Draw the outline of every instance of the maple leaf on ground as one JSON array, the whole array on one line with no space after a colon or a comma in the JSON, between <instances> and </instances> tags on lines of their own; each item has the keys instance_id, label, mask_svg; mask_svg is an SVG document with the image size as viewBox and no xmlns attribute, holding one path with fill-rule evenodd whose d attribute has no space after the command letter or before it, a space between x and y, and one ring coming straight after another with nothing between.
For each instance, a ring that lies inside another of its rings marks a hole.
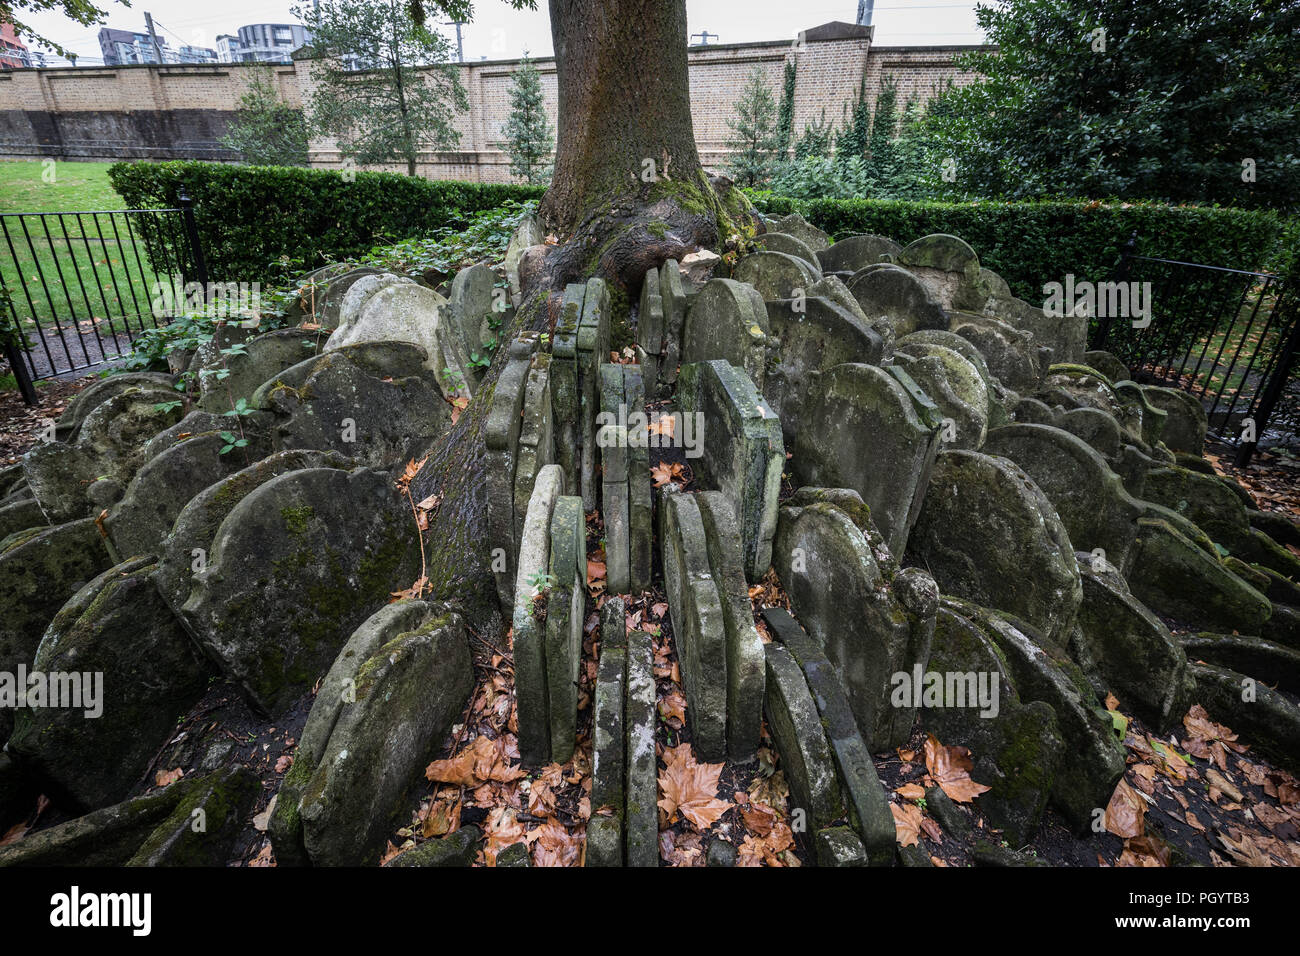
<instances>
[{"instance_id":1,"label":"maple leaf on ground","mask_svg":"<svg viewBox=\"0 0 1300 956\"><path fill-rule=\"evenodd\" d=\"M672 823L679 814L702 832L712 826L732 805L728 802L717 798L718 781L725 764L701 764L695 760L690 743L664 750L665 767L659 774L659 787L663 796L657 803Z\"/></svg>"},{"instance_id":2,"label":"maple leaf on ground","mask_svg":"<svg viewBox=\"0 0 1300 956\"><path fill-rule=\"evenodd\" d=\"M988 791L990 787L974 782L969 773L973 766L969 750L959 746L945 747L932 734L927 736L924 748L927 770L948 797L956 802L970 802L980 794Z\"/></svg>"},{"instance_id":3,"label":"maple leaf on ground","mask_svg":"<svg viewBox=\"0 0 1300 956\"><path fill-rule=\"evenodd\" d=\"M890 802L890 809L895 821L896 831L896 840L901 847L915 846L918 842L923 820L923 814L919 806L914 803L897 804Z\"/></svg>"},{"instance_id":4,"label":"maple leaf on ground","mask_svg":"<svg viewBox=\"0 0 1300 956\"><path fill-rule=\"evenodd\" d=\"M661 462L651 468L654 487L660 487L669 483L673 477L673 473L671 468L666 462Z\"/></svg>"},{"instance_id":5,"label":"maple leaf on ground","mask_svg":"<svg viewBox=\"0 0 1300 956\"><path fill-rule=\"evenodd\" d=\"M179 767L169 771L158 771L155 776L155 784L159 787L166 787L178 780L183 776L184 771Z\"/></svg>"},{"instance_id":6,"label":"maple leaf on ground","mask_svg":"<svg viewBox=\"0 0 1300 956\"><path fill-rule=\"evenodd\" d=\"M1106 829L1113 834L1125 838L1139 837L1143 834L1146 803L1134 788L1121 778L1114 791L1105 812Z\"/></svg>"},{"instance_id":7,"label":"maple leaf on ground","mask_svg":"<svg viewBox=\"0 0 1300 956\"><path fill-rule=\"evenodd\" d=\"M487 865L495 867L497 855L503 849L520 842L526 842L528 835L523 824L517 820L514 809L508 806L497 806L490 809L484 824L486 839L483 850Z\"/></svg>"},{"instance_id":8,"label":"maple leaf on ground","mask_svg":"<svg viewBox=\"0 0 1300 956\"><path fill-rule=\"evenodd\" d=\"M1210 759L1210 744L1216 742L1238 754L1248 751L1248 746L1236 743L1238 736L1225 726L1214 722L1200 704L1194 704L1183 718L1183 724L1190 737L1184 744L1189 753L1202 759Z\"/></svg>"},{"instance_id":9,"label":"maple leaf on ground","mask_svg":"<svg viewBox=\"0 0 1300 956\"><path fill-rule=\"evenodd\" d=\"M1147 834L1126 840L1123 851L1116 865L1120 867L1134 867L1151 868L1166 867L1170 866L1171 848L1167 843L1153 834Z\"/></svg>"},{"instance_id":10,"label":"maple leaf on ground","mask_svg":"<svg viewBox=\"0 0 1300 956\"><path fill-rule=\"evenodd\" d=\"M686 722L686 700L683 694L675 690L662 698L658 703L658 710L661 717L666 721L675 720L679 722L674 726L679 730Z\"/></svg>"},{"instance_id":11,"label":"maple leaf on ground","mask_svg":"<svg viewBox=\"0 0 1300 956\"><path fill-rule=\"evenodd\" d=\"M541 825L528 833L527 839L531 846L534 865L541 867L562 867L577 866L582 853L583 843L576 838L554 817L550 817Z\"/></svg>"},{"instance_id":12,"label":"maple leaf on ground","mask_svg":"<svg viewBox=\"0 0 1300 956\"><path fill-rule=\"evenodd\" d=\"M604 582L607 577L607 566L604 562L588 559L587 564L587 587L593 587L599 582Z\"/></svg>"},{"instance_id":13,"label":"maple leaf on ground","mask_svg":"<svg viewBox=\"0 0 1300 956\"><path fill-rule=\"evenodd\" d=\"M1241 865L1252 867L1272 867L1274 863L1267 853L1263 851L1250 834L1239 831L1233 828L1231 837L1219 831L1216 835L1231 857L1233 861Z\"/></svg>"},{"instance_id":14,"label":"maple leaf on ground","mask_svg":"<svg viewBox=\"0 0 1300 956\"><path fill-rule=\"evenodd\" d=\"M509 742L501 738L494 740L484 735L480 735L458 755L448 759L433 761L426 769L426 778L431 781L473 787L491 781L506 783L527 776L521 768L510 766Z\"/></svg>"}]
</instances>

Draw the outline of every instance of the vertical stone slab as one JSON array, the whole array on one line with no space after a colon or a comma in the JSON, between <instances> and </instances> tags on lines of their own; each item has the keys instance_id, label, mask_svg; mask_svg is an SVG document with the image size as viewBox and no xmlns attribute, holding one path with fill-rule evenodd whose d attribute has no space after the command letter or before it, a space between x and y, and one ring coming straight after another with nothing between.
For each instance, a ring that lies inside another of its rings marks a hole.
<instances>
[{"instance_id":1,"label":"vertical stone slab","mask_svg":"<svg viewBox=\"0 0 1300 956\"><path fill-rule=\"evenodd\" d=\"M514 486L514 528L517 540L521 532L537 473L554 460L554 443L550 383L551 353L539 352L533 355L525 383L521 428L517 450Z\"/></svg>"},{"instance_id":2,"label":"vertical stone slab","mask_svg":"<svg viewBox=\"0 0 1300 956\"><path fill-rule=\"evenodd\" d=\"M628 506L628 465L629 453L627 429L621 422L626 421L623 366L607 363L600 366L600 415L598 420L597 443L601 453L601 497L604 531L608 593L622 594L629 592L629 546L630 526Z\"/></svg>"},{"instance_id":3,"label":"vertical stone slab","mask_svg":"<svg viewBox=\"0 0 1300 956\"><path fill-rule=\"evenodd\" d=\"M626 734L626 802L625 835L626 864L631 867L657 867L659 858L658 839L658 797L657 758L655 741L656 691L653 669L654 657L652 638L638 628L627 635L627 694L625 702L624 722Z\"/></svg>"},{"instance_id":4,"label":"vertical stone slab","mask_svg":"<svg viewBox=\"0 0 1300 956\"><path fill-rule=\"evenodd\" d=\"M550 368L552 413L554 423L556 461L563 467L568 488L577 490L581 464L580 450L581 414L578 385L577 348L577 334L581 320L586 288L584 283L571 283L565 288L559 317L553 334L552 359Z\"/></svg>"},{"instance_id":5,"label":"vertical stone slab","mask_svg":"<svg viewBox=\"0 0 1300 956\"><path fill-rule=\"evenodd\" d=\"M906 569L885 580L870 541L847 512L826 500L803 507L782 506L773 553L775 569L805 630L816 640L838 672L859 730L872 753L902 745L910 736L916 708L891 706L891 675L910 671L928 660L938 602L938 587L921 569Z\"/></svg>"},{"instance_id":6,"label":"vertical stone slab","mask_svg":"<svg viewBox=\"0 0 1300 956\"><path fill-rule=\"evenodd\" d=\"M648 421L645 417L645 393L654 386L644 376L646 371L637 365L623 366L625 401L629 417L628 503L629 513L629 588L634 593L650 589L652 581L653 545L653 495L648 446Z\"/></svg>"},{"instance_id":7,"label":"vertical stone slab","mask_svg":"<svg viewBox=\"0 0 1300 956\"><path fill-rule=\"evenodd\" d=\"M545 645L545 624L536 600L546 588L542 577L550 572L550 529L555 503L564 491L564 474L558 464L550 464L541 469L535 482L521 536L512 620L518 736L518 743L522 765L533 769L544 765L550 760L549 705Z\"/></svg>"},{"instance_id":8,"label":"vertical stone slab","mask_svg":"<svg viewBox=\"0 0 1300 956\"><path fill-rule=\"evenodd\" d=\"M871 509L871 517L884 536L892 555L903 555L910 530L919 513L940 441L940 431L924 423L903 385L881 367L848 362L831 369L821 377L816 400L809 402L804 419L791 425L794 442L791 469L801 484L854 489Z\"/></svg>"},{"instance_id":9,"label":"vertical stone slab","mask_svg":"<svg viewBox=\"0 0 1300 956\"><path fill-rule=\"evenodd\" d=\"M710 279L692 302L686 320L681 358L684 363L724 360L744 371L760 390L763 386L766 370L768 334L767 309L762 297L752 286L734 279Z\"/></svg>"},{"instance_id":10,"label":"vertical stone slab","mask_svg":"<svg viewBox=\"0 0 1300 956\"><path fill-rule=\"evenodd\" d=\"M893 866L895 855L895 828L888 800L865 742L859 732L850 706L839 677L819 645L804 631L787 611L781 608L767 608L763 613L774 637L789 651L803 672L822 722L837 769L844 799L851 821L865 848L864 861L872 865Z\"/></svg>"},{"instance_id":11,"label":"vertical stone slab","mask_svg":"<svg viewBox=\"0 0 1300 956\"><path fill-rule=\"evenodd\" d=\"M676 382L681 355L682 339L686 316L686 300L678 260L668 259L660 269L659 286L664 313L665 330L664 345L659 365L659 380L670 386Z\"/></svg>"},{"instance_id":12,"label":"vertical stone slab","mask_svg":"<svg viewBox=\"0 0 1300 956\"><path fill-rule=\"evenodd\" d=\"M517 355L514 344L495 386L485 428L485 442L487 450L487 478L489 549L494 553L499 547L505 554L505 562L489 561L495 567L504 565L505 570L495 572L499 598L503 610L513 607L513 592L516 564L516 546L514 492L517 450L522 424L522 412L527 374L530 366L529 355Z\"/></svg>"},{"instance_id":13,"label":"vertical stone slab","mask_svg":"<svg viewBox=\"0 0 1300 956\"><path fill-rule=\"evenodd\" d=\"M592 815L589 821L586 860L586 866L623 866L623 825L626 780L624 706L626 691L626 644L625 607L621 599L611 597L601 610L601 645L594 706L592 784L591 797Z\"/></svg>"},{"instance_id":14,"label":"vertical stone slab","mask_svg":"<svg viewBox=\"0 0 1300 956\"><path fill-rule=\"evenodd\" d=\"M597 508L597 473L596 416L599 406L599 369L601 364L608 362L610 334L609 329L610 299L608 288L603 279L594 278L587 281L577 339L578 377L581 418L581 468L580 488L584 507L588 512Z\"/></svg>"},{"instance_id":15,"label":"vertical stone slab","mask_svg":"<svg viewBox=\"0 0 1300 956\"><path fill-rule=\"evenodd\" d=\"M636 351L638 363L642 367L646 390L653 394L656 388L659 359L663 349L665 333L664 301L660 291L660 276L658 270L650 269L645 274L638 312Z\"/></svg>"},{"instance_id":16,"label":"vertical stone slab","mask_svg":"<svg viewBox=\"0 0 1300 956\"><path fill-rule=\"evenodd\" d=\"M701 483L727 494L734 504L744 542L745 570L750 581L761 579L771 564L771 542L775 530L777 504L785 455L780 423L747 375L724 361L710 361L683 366L679 402L682 412L703 414L704 439L702 456L694 461Z\"/></svg>"},{"instance_id":17,"label":"vertical stone slab","mask_svg":"<svg viewBox=\"0 0 1300 956\"><path fill-rule=\"evenodd\" d=\"M742 560L741 538L731 501L720 492L706 491L695 495L705 532L710 569L717 586L725 626L727 677L727 741L729 758L734 761L749 761L757 751L761 732L764 697L765 665L762 641L754 625Z\"/></svg>"},{"instance_id":18,"label":"vertical stone slab","mask_svg":"<svg viewBox=\"0 0 1300 956\"><path fill-rule=\"evenodd\" d=\"M844 812L831 751L816 708L799 666L784 646L774 643L765 645L767 674L766 681L766 704L768 725L777 748L790 790L794 809L804 810L811 829L821 829L834 823Z\"/></svg>"},{"instance_id":19,"label":"vertical stone slab","mask_svg":"<svg viewBox=\"0 0 1300 956\"><path fill-rule=\"evenodd\" d=\"M727 645L723 611L709 564L705 530L694 495L666 492L661 498L663 528L661 535L665 584L681 671L694 750L700 760L715 761L726 758L727 690Z\"/></svg>"},{"instance_id":20,"label":"vertical stone slab","mask_svg":"<svg viewBox=\"0 0 1300 956\"><path fill-rule=\"evenodd\" d=\"M550 565L551 587L546 606L546 664L552 761L563 764L571 759L575 750L579 671L582 657L582 641L585 605L585 520L581 499L575 496L562 496L557 499L552 517Z\"/></svg>"}]
</instances>

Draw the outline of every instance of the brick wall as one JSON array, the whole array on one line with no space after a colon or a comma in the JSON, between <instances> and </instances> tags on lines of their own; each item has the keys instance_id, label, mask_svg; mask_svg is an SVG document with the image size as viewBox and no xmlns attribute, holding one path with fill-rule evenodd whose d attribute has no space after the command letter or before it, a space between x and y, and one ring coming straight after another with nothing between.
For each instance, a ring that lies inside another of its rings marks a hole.
<instances>
[{"instance_id":1,"label":"brick wall","mask_svg":"<svg viewBox=\"0 0 1300 956\"><path fill-rule=\"evenodd\" d=\"M0 157L61 156L72 158L233 158L218 144L251 73L249 67L237 64L0 71ZM971 47L873 47L865 36L811 42L780 41L690 48L689 77L695 136L705 165L718 170L725 162L734 103L750 74L758 68L779 101L786 61L796 63L795 135L823 114L838 125L864 77L872 104L883 82L894 80L902 98L927 98L949 81L963 83L971 79L953 66L954 57ZM510 182L508 158L501 149L501 129L508 117L510 78L519 60L465 63L458 68L471 105L455 122L462 137L456 152L424 153L417 169L425 177L488 182ZM296 107L308 102L312 88L312 60L272 68L283 97ZM554 60L538 60L546 106L554 126L558 103ZM336 169L343 163L335 142L316 138L309 149L313 166Z\"/></svg>"}]
</instances>

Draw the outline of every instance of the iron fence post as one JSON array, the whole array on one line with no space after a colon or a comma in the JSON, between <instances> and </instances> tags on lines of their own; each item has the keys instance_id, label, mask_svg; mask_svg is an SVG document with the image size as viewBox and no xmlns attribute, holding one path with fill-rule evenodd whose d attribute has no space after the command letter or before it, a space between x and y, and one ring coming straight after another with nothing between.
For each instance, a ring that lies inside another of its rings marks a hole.
<instances>
[{"instance_id":1,"label":"iron fence post","mask_svg":"<svg viewBox=\"0 0 1300 956\"><path fill-rule=\"evenodd\" d=\"M1256 440L1252 442L1239 442L1234 462L1237 468L1246 468L1253 455L1264 430L1287 383L1298 351L1300 351L1300 315L1293 315L1289 317L1290 327L1269 381L1265 384L1264 391L1254 415ZM1279 293L1279 301L1275 303L1274 309L1282 307L1282 297L1288 298L1286 308L1295 313L1300 305L1296 298L1296 291L1285 285Z\"/></svg>"},{"instance_id":2,"label":"iron fence post","mask_svg":"<svg viewBox=\"0 0 1300 956\"><path fill-rule=\"evenodd\" d=\"M207 269L193 212L193 201L183 189L178 198L183 217L187 238L193 254L196 281L200 283L204 291L204 299L207 299L208 280Z\"/></svg>"}]
</instances>

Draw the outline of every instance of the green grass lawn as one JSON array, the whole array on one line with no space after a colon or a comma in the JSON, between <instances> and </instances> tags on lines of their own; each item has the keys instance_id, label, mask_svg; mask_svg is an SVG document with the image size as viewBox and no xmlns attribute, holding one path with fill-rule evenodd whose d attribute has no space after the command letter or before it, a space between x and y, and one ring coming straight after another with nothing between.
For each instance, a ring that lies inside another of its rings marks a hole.
<instances>
[{"instance_id":1,"label":"green grass lawn","mask_svg":"<svg viewBox=\"0 0 1300 956\"><path fill-rule=\"evenodd\" d=\"M21 212L78 211L86 210L93 211L121 209L125 205L109 181L107 173L111 162L56 162L47 168L42 161L0 161L0 213Z\"/></svg>"},{"instance_id":2,"label":"green grass lawn","mask_svg":"<svg viewBox=\"0 0 1300 956\"><path fill-rule=\"evenodd\" d=\"M4 217L4 230L0 234L0 280L10 292L19 327L28 334L38 323L48 328L57 322L67 329L76 323L102 323L114 318L119 329L126 316L134 327L149 320L150 289L156 277L145 256L139 233L131 234L122 216L10 217ZM101 212L123 209L124 203L108 181L109 162L59 162L48 164L38 161L0 161L0 213L46 213Z\"/></svg>"}]
</instances>

